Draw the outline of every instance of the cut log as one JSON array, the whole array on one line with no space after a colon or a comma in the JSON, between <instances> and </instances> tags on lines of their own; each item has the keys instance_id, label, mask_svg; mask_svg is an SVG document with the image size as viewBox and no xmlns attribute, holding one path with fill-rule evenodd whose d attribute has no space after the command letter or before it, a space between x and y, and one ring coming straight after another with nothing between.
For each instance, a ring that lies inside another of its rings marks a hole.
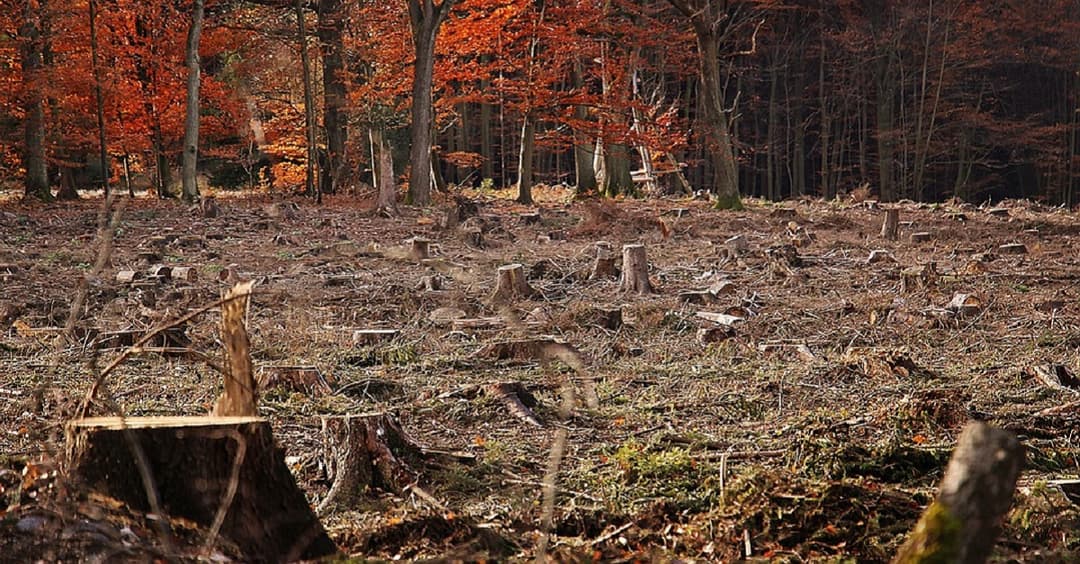
<instances>
[{"instance_id":1,"label":"cut log","mask_svg":"<svg viewBox=\"0 0 1080 564\"><path fill-rule=\"evenodd\" d=\"M399 330L393 329L364 329L360 330L354 330L352 336L352 341L355 346L369 346L392 340L399 335Z\"/></svg>"},{"instance_id":2,"label":"cut log","mask_svg":"<svg viewBox=\"0 0 1080 564\"><path fill-rule=\"evenodd\" d=\"M612 278L616 277L616 263L614 253L611 244L604 241L596 242L596 255L591 272L589 276L589 280Z\"/></svg>"},{"instance_id":3,"label":"cut log","mask_svg":"<svg viewBox=\"0 0 1080 564\"><path fill-rule=\"evenodd\" d=\"M994 547L1000 528L1000 521L1011 505L1017 479L1023 464L1024 448L1012 433L978 422L972 422L964 429L942 480L938 497L926 510L893 561L897 564L932 562L979 563L985 562Z\"/></svg>"},{"instance_id":4,"label":"cut log","mask_svg":"<svg viewBox=\"0 0 1080 564\"><path fill-rule=\"evenodd\" d=\"M133 270L123 270L116 273L116 282L120 284L130 284L141 277L141 273Z\"/></svg>"},{"instance_id":5,"label":"cut log","mask_svg":"<svg viewBox=\"0 0 1080 564\"><path fill-rule=\"evenodd\" d=\"M172 277L172 268L166 265L158 264L150 267L148 274L148 277L157 281L162 282L169 281Z\"/></svg>"},{"instance_id":6,"label":"cut log","mask_svg":"<svg viewBox=\"0 0 1080 564\"><path fill-rule=\"evenodd\" d=\"M518 216L524 225L540 225L542 222L542 217L540 212L533 212L529 213L523 213Z\"/></svg>"},{"instance_id":7,"label":"cut log","mask_svg":"<svg viewBox=\"0 0 1080 564\"><path fill-rule=\"evenodd\" d=\"M222 306L221 337L225 354L224 371L225 384L223 393L216 401L211 414L217 416L254 416L257 412L256 405L257 397L256 386L250 353L250 340L244 324L254 280L238 284L226 293Z\"/></svg>"},{"instance_id":8,"label":"cut log","mask_svg":"<svg viewBox=\"0 0 1080 564\"><path fill-rule=\"evenodd\" d=\"M184 518L216 530L239 547L248 561L273 562L316 559L336 553L336 549L307 502L284 461L283 452L275 444L268 421L253 417L178 417L122 418L111 417L76 420L67 425L68 469L74 480L143 512L152 510L139 469L148 470L160 506L169 516ZM133 456L130 439L136 441L144 457Z\"/></svg>"},{"instance_id":9,"label":"cut log","mask_svg":"<svg viewBox=\"0 0 1080 564\"><path fill-rule=\"evenodd\" d=\"M680 302L691 304L706 305L714 303L716 300L716 295L708 290L691 290L689 291L684 291L679 293L678 297Z\"/></svg>"},{"instance_id":10,"label":"cut log","mask_svg":"<svg viewBox=\"0 0 1080 564\"><path fill-rule=\"evenodd\" d=\"M544 427L542 422L532 408L539 404L536 399L520 382L501 382L487 385L484 389L486 394L502 402L515 417L531 425L538 427Z\"/></svg>"},{"instance_id":11,"label":"cut log","mask_svg":"<svg viewBox=\"0 0 1080 564\"><path fill-rule=\"evenodd\" d=\"M899 223L899 209L895 208L886 209L886 216L881 229L881 237L890 240L896 240L897 238Z\"/></svg>"},{"instance_id":12,"label":"cut log","mask_svg":"<svg viewBox=\"0 0 1080 564\"><path fill-rule=\"evenodd\" d=\"M725 326L732 326L739 322L745 321L744 317L722 313L702 311L698 311L695 315L700 318Z\"/></svg>"},{"instance_id":13,"label":"cut log","mask_svg":"<svg viewBox=\"0 0 1080 564\"><path fill-rule=\"evenodd\" d=\"M927 232L916 232L911 234L911 241L917 243L925 242L930 241L932 237L931 233Z\"/></svg>"},{"instance_id":14,"label":"cut log","mask_svg":"<svg viewBox=\"0 0 1080 564\"><path fill-rule=\"evenodd\" d=\"M411 259L420 261L429 257L429 253L430 241L422 238L413 238L410 243L411 245L409 255Z\"/></svg>"},{"instance_id":15,"label":"cut log","mask_svg":"<svg viewBox=\"0 0 1080 564\"><path fill-rule=\"evenodd\" d=\"M623 245L623 266L620 284L620 289L625 292L635 292L639 294L649 294L654 292L648 276L648 264L645 245L640 244Z\"/></svg>"},{"instance_id":16,"label":"cut log","mask_svg":"<svg viewBox=\"0 0 1080 564\"><path fill-rule=\"evenodd\" d=\"M340 416L325 416L321 418L325 462L332 477L332 484L326 496L318 506L319 514L336 507L352 508L363 492L369 489L377 489L400 494L417 481L417 473L412 469L411 462L420 462L423 457L422 450L404 432L394 417L384 413Z\"/></svg>"},{"instance_id":17,"label":"cut log","mask_svg":"<svg viewBox=\"0 0 1080 564\"><path fill-rule=\"evenodd\" d=\"M1026 245L1019 243L1012 243L1010 244L1004 244L998 247L998 251L1003 254L1026 254L1028 251Z\"/></svg>"},{"instance_id":18,"label":"cut log","mask_svg":"<svg viewBox=\"0 0 1080 564\"><path fill-rule=\"evenodd\" d=\"M533 295L534 291L529 285L526 279L523 265L519 264L509 264L498 268L496 282L496 286L491 298L491 302L502 303L508 303L517 298L526 298Z\"/></svg>"},{"instance_id":19,"label":"cut log","mask_svg":"<svg viewBox=\"0 0 1080 564\"><path fill-rule=\"evenodd\" d=\"M176 267L172 269L171 274L172 279L181 281L190 282L197 280L197 270L192 267Z\"/></svg>"}]
</instances>

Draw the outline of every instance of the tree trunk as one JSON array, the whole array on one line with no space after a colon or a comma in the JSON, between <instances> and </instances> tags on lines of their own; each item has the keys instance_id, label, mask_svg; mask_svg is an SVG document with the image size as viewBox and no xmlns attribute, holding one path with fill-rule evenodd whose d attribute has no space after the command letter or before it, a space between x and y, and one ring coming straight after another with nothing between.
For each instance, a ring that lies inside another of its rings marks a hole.
<instances>
[{"instance_id":1,"label":"tree trunk","mask_svg":"<svg viewBox=\"0 0 1080 564\"><path fill-rule=\"evenodd\" d=\"M535 129L535 120L531 114L526 114L522 128L519 158L518 177L518 191L517 202L528 205L533 203L532 192L531 194L533 171L533 160L536 134Z\"/></svg>"},{"instance_id":2,"label":"tree trunk","mask_svg":"<svg viewBox=\"0 0 1080 564\"><path fill-rule=\"evenodd\" d=\"M46 1L42 1L36 4L28 0L25 7L24 20L19 30L22 41L21 49L22 77L25 95L24 143L22 159L26 174L24 181L25 196L47 201L52 199L47 171L45 144L45 102L44 91L45 71L44 56L45 44L48 40L42 32L47 9Z\"/></svg>"},{"instance_id":3,"label":"tree trunk","mask_svg":"<svg viewBox=\"0 0 1080 564\"><path fill-rule=\"evenodd\" d=\"M601 184L601 193L607 197L615 197L621 194L632 195L636 193L635 187L630 169L630 150L626 145L609 143L606 148L603 160L603 174Z\"/></svg>"},{"instance_id":4,"label":"tree trunk","mask_svg":"<svg viewBox=\"0 0 1080 564\"><path fill-rule=\"evenodd\" d=\"M155 168L155 190L158 197L162 199L173 197L169 192L171 181L171 172L165 145L161 117L154 101L157 96L157 81L148 62L141 57L135 57L135 64L136 75L140 84L140 91L143 97L143 109L151 121L150 126L150 139ZM135 32L138 38L143 41L149 46L150 58L158 57L156 42L151 40L155 32L156 26L152 26L142 14L137 14L135 21Z\"/></svg>"},{"instance_id":5,"label":"tree trunk","mask_svg":"<svg viewBox=\"0 0 1080 564\"><path fill-rule=\"evenodd\" d=\"M321 203L322 199L321 186L317 177L318 156L317 137L315 118L314 96L312 86L310 57L308 52L306 24L303 8L303 0L296 0L295 7L295 15L297 22L297 39L301 57L301 61L306 139L305 195L315 198L317 203Z\"/></svg>"},{"instance_id":6,"label":"tree trunk","mask_svg":"<svg viewBox=\"0 0 1080 564\"><path fill-rule=\"evenodd\" d=\"M99 154L102 178L102 185L104 196L108 198L110 187L110 170L106 138L106 133L104 113L104 98L102 90L102 83L101 70L99 66L98 43L98 37L96 24L97 14L97 0L89 0L89 24L92 70L95 97L99 147Z\"/></svg>"},{"instance_id":7,"label":"tree trunk","mask_svg":"<svg viewBox=\"0 0 1080 564\"><path fill-rule=\"evenodd\" d=\"M573 134L574 144L575 174L576 183L575 190L578 195L589 193L597 189L597 180L594 165L594 150L595 146L592 137L581 131L575 130ZM576 90L584 88L584 80L580 61L576 61L573 67L573 85ZM588 119L588 108L583 105L574 105L574 116L580 123Z\"/></svg>"},{"instance_id":8,"label":"tree trunk","mask_svg":"<svg viewBox=\"0 0 1080 564\"><path fill-rule=\"evenodd\" d=\"M411 205L426 206L431 203L432 173L432 140L434 120L434 110L432 98L435 45L438 32L450 9L457 0L444 0L437 7L432 0L407 0L414 43L415 61L412 93L410 162L411 170L407 200Z\"/></svg>"},{"instance_id":9,"label":"tree trunk","mask_svg":"<svg viewBox=\"0 0 1080 564\"><path fill-rule=\"evenodd\" d=\"M322 185L319 193L336 193L338 189L344 169L345 152L348 135L348 130L344 111L347 95L345 78L343 37L345 21L342 13L342 0L321 0L318 5L318 35L322 49L323 107L323 117L327 146L327 167L320 175Z\"/></svg>"},{"instance_id":10,"label":"tree trunk","mask_svg":"<svg viewBox=\"0 0 1080 564\"><path fill-rule=\"evenodd\" d=\"M723 91L719 65L719 40L708 25L695 25L700 61L701 95L704 107L704 120L709 154L714 176L713 190L717 198L715 205L721 209L742 209L738 183L738 173L727 115L724 109Z\"/></svg>"},{"instance_id":11,"label":"tree trunk","mask_svg":"<svg viewBox=\"0 0 1080 564\"><path fill-rule=\"evenodd\" d=\"M373 158L373 178L377 192L377 212L389 216L395 216L399 214L396 201L397 189L394 180L392 153L381 129L373 127L369 131L369 140L372 148Z\"/></svg>"},{"instance_id":12,"label":"tree trunk","mask_svg":"<svg viewBox=\"0 0 1080 564\"><path fill-rule=\"evenodd\" d=\"M199 135L199 108L200 70L199 45L203 23L204 9L204 0L194 0L192 15L186 46L186 59L187 73L185 133L183 147L182 170L182 198L188 202L198 201L199 191L197 181L197 166Z\"/></svg>"}]
</instances>

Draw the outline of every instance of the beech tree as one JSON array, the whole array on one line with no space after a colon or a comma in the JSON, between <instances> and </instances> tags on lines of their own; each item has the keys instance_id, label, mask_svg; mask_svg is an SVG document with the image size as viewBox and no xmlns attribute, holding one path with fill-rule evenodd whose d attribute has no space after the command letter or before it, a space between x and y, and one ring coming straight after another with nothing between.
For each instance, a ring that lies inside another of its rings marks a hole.
<instances>
[{"instance_id":1,"label":"beech tree","mask_svg":"<svg viewBox=\"0 0 1080 564\"><path fill-rule=\"evenodd\" d=\"M425 207L431 203L430 193L433 180L432 171L432 144L434 120L434 107L432 100L436 40L440 28L457 0L444 0L436 5L433 0L407 0L414 46L415 61L412 92L410 165L411 169L408 196L409 203Z\"/></svg>"},{"instance_id":2,"label":"beech tree","mask_svg":"<svg viewBox=\"0 0 1080 564\"><path fill-rule=\"evenodd\" d=\"M204 0L193 0L190 27L188 33L185 58L187 71L186 108L185 128L182 163L182 196L185 201L195 201L199 199L199 192L197 180L197 166L199 135L199 108L200 70L199 47L204 15Z\"/></svg>"}]
</instances>

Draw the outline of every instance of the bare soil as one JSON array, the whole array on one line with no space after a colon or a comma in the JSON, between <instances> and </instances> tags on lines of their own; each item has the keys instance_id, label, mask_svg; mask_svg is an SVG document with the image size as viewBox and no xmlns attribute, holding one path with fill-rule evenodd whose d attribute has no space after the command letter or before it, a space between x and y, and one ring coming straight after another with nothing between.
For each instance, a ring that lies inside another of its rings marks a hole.
<instances>
[{"instance_id":1,"label":"bare soil","mask_svg":"<svg viewBox=\"0 0 1080 564\"><path fill-rule=\"evenodd\" d=\"M542 482L557 428L568 429L550 551L561 560L887 561L928 503L962 425L975 418L1018 432L1027 448L1027 469L996 551L996 561L1065 562L1080 558L1078 509L1053 481L1078 478L1076 383L1068 377L1079 368L1080 216L1029 202L1007 202L992 212L969 205L901 205L898 239L881 238L882 206L850 201L750 202L746 212L718 212L701 200L574 202L556 190L538 190L543 202L533 209L477 192L393 219L372 216L367 206L341 196L320 207L256 197L219 197L220 213L211 219L180 203L138 199L125 204L108 266L91 281L75 333L80 342L56 350L54 338L68 318L73 297L103 248L96 238L100 200L35 207L13 201L0 205L0 422L0 553L17 560L197 558L207 531L192 523L172 522L169 554L150 517L85 490L62 474L63 430L99 369L120 352L92 344L111 330L145 331L214 301L235 280L258 279L249 319L255 365L268 383L259 404L303 489L316 506L331 485L320 444L318 415L390 411L419 445L450 453L417 463L422 493L392 494L373 486L356 507L337 508L322 517L331 536L346 556L382 559L508 560L533 558L540 538ZM222 387L221 377L195 351L219 359L216 311L189 322L168 353L136 354L107 379L107 389L126 415L205 415ZM618 258L623 244L645 243L654 294L620 292L618 278L588 278L600 240L610 242ZM145 259L157 244L161 264L194 268L195 280L116 282L118 270L150 271ZM492 301L496 269L511 262L523 264L532 294ZM576 348L585 368L561 360L500 342L544 337ZM470 247L460 228L441 228L445 210L457 205L467 226L481 228L484 248ZM456 308L471 318L494 318L489 328L455 327L431 317L437 308ZM519 391L535 422L492 392L494 383ZM421 263L409 254L411 237L431 239L431 260ZM396 329L393 338L352 340L358 329ZM315 374L320 386L288 386L291 373ZM697 315L699 311L735 316L731 328ZM572 389L573 408L564 420L559 405ZM1038 374L1057 374L1060 387L1049 387ZM913 232L930 232L929 241L911 242ZM425 289L424 278L433 276L440 290ZM93 413L110 413L109 404L98 401ZM611 310L621 310L623 325L611 322ZM237 557L225 543L216 555Z\"/></svg>"}]
</instances>

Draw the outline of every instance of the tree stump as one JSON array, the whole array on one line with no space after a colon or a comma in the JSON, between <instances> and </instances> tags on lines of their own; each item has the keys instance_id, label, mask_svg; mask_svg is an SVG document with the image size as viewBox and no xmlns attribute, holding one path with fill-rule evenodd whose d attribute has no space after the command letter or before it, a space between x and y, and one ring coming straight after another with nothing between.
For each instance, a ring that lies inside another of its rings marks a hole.
<instances>
[{"instance_id":1,"label":"tree stump","mask_svg":"<svg viewBox=\"0 0 1080 564\"><path fill-rule=\"evenodd\" d=\"M532 295L534 291L529 285L526 279L523 265L515 263L499 267L497 271L496 286L492 296L491 301L499 303L506 303L511 301L516 298L524 298Z\"/></svg>"},{"instance_id":2,"label":"tree stump","mask_svg":"<svg viewBox=\"0 0 1080 564\"><path fill-rule=\"evenodd\" d=\"M330 489L318 508L320 513L334 507L350 507L367 489L380 489L400 494L410 485L416 482L417 474L406 459L422 460L423 454L419 446L407 437L397 421L390 415L383 413L339 416L325 416L321 418L324 456L333 480Z\"/></svg>"},{"instance_id":3,"label":"tree stump","mask_svg":"<svg viewBox=\"0 0 1080 564\"><path fill-rule=\"evenodd\" d=\"M927 509L893 560L897 564L929 562L983 563L991 553L1000 529L1000 520L1010 507L1015 487L1024 459L1023 447L1012 433L978 422L973 422L966 427L961 435L940 486L939 497Z\"/></svg>"},{"instance_id":4,"label":"tree stump","mask_svg":"<svg viewBox=\"0 0 1080 564\"><path fill-rule=\"evenodd\" d=\"M895 208L886 210L886 216L881 229L881 237L890 240L896 240L897 238L899 222L899 209Z\"/></svg>"},{"instance_id":5,"label":"tree stump","mask_svg":"<svg viewBox=\"0 0 1080 564\"><path fill-rule=\"evenodd\" d=\"M276 446L268 421L254 417L162 417L130 418L107 417L76 420L67 425L69 475L92 489L117 499L142 512L152 509L129 438L139 444L161 507L169 516L182 517L218 531L237 545L251 561L276 562L321 558L336 553L337 549L314 514L285 463L283 451Z\"/></svg>"},{"instance_id":6,"label":"tree stump","mask_svg":"<svg viewBox=\"0 0 1080 564\"><path fill-rule=\"evenodd\" d=\"M623 264L620 289L626 292L635 292L639 294L652 294L653 289L648 276L648 265L645 246L640 244L623 245Z\"/></svg>"},{"instance_id":7,"label":"tree stump","mask_svg":"<svg viewBox=\"0 0 1080 564\"><path fill-rule=\"evenodd\" d=\"M411 246L409 254L410 258L414 260L420 261L429 257L429 251L430 241L422 238L415 238L411 240Z\"/></svg>"},{"instance_id":8,"label":"tree stump","mask_svg":"<svg viewBox=\"0 0 1080 564\"><path fill-rule=\"evenodd\" d=\"M610 243L603 241L596 243L596 257L589 278L591 280L607 278L614 278L616 275L616 264L614 254Z\"/></svg>"}]
</instances>

